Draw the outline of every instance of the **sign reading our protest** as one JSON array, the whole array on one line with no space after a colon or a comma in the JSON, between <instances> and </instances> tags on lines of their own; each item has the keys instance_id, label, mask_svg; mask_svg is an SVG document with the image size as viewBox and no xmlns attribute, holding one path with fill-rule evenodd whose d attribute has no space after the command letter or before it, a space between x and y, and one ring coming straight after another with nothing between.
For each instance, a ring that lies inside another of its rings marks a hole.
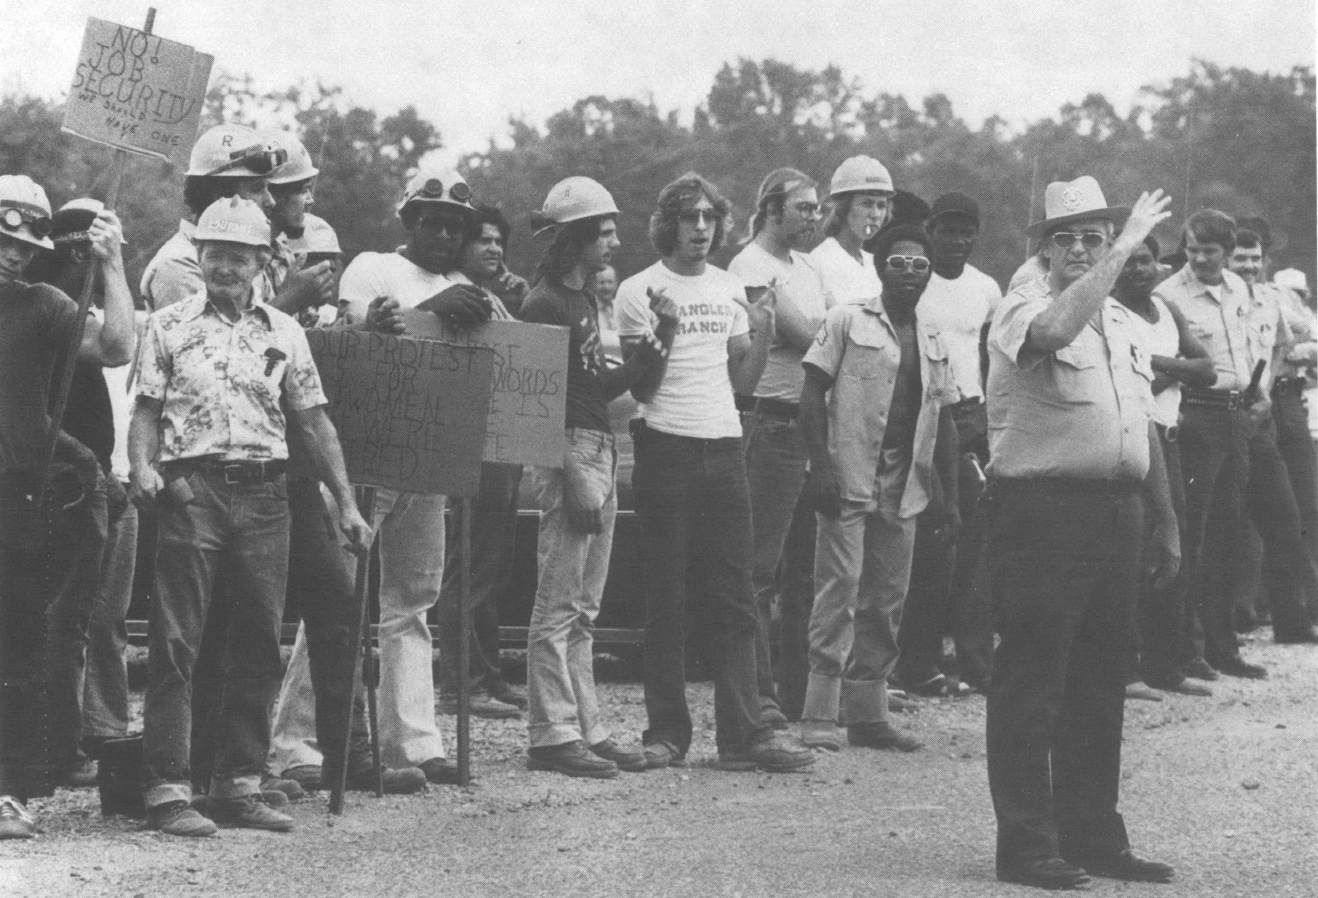
<instances>
[{"instance_id":1,"label":"sign reading our protest","mask_svg":"<svg viewBox=\"0 0 1318 898\"><path fill-rule=\"evenodd\" d=\"M328 412L339 434L350 482L404 491L462 497L474 496L478 489L495 353L481 346L456 346L436 341L358 331L311 329L306 333L328 400Z\"/></svg>"},{"instance_id":2,"label":"sign reading our protest","mask_svg":"<svg viewBox=\"0 0 1318 898\"><path fill-rule=\"evenodd\" d=\"M65 113L63 130L93 141L186 166L196 135L214 57L137 29L89 17Z\"/></svg>"},{"instance_id":3,"label":"sign reading our protest","mask_svg":"<svg viewBox=\"0 0 1318 898\"><path fill-rule=\"evenodd\" d=\"M514 321L493 320L471 331L457 331L444 326L434 313L405 309L402 314L408 334L439 339L458 345L488 346L495 352L484 461L561 468L564 454L569 332L567 328Z\"/></svg>"}]
</instances>

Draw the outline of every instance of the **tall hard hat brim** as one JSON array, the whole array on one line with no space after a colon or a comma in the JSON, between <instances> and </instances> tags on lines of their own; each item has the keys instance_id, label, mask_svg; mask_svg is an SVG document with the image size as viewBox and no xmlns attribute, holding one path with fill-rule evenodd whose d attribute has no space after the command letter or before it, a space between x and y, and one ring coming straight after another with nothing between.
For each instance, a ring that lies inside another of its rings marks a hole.
<instances>
[{"instance_id":1,"label":"tall hard hat brim","mask_svg":"<svg viewBox=\"0 0 1318 898\"><path fill-rule=\"evenodd\" d=\"M30 233L25 223L18 231L11 230L7 228L0 229L0 236L5 236L18 241L28 243L44 249L51 250L55 249L55 245L49 237L43 238Z\"/></svg>"},{"instance_id":2,"label":"tall hard hat brim","mask_svg":"<svg viewBox=\"0 0 1318 898\"><path fill-rule=\"evenodd\" d=\"M267 180L269 184L276 185L295 183L312 179L316 177L320 174L320 170L312 166L308 171L299 173L295 176L278 177L273 175L269 176Z\"/></svg>"},{"instance_id":3,"label":"tall hard hat brim","mask_svg":"<svg viewBox=\"0 0 1318 898\"><path fill-rule=\"evenodd\" d=\"M475 208L469 203L462 203L446 198L418 196L410 198L405 201L398 204L396 210L400 215L408 206L421 203L450 206L454 208L463 210L469 213L475 213Z\"/></svg>"},{"instance_id":4,"label":"tall hard hat brim","mask_svg":"<svg viewBox=\"0 0 1318 898\"><path fill-rule=\"evenodd\" d=\"M594 218L603 218L611 216L617 216L621 214L619 210L615 207L612 211L594 212L570 216L560 221L555 221L532 231L532 236L537 237L543 234L576 221L584 220Z\"/></svg>"}]
</instances>

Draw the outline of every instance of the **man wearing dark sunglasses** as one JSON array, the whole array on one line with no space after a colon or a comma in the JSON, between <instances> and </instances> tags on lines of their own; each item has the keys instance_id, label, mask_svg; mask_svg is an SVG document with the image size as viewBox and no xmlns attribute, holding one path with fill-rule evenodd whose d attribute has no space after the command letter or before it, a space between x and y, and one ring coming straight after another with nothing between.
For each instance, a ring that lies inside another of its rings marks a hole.
<instances>
[{"instance_id":1,"label":"man wearing dark sunglasses","mask_svg":"<svg viewBox=\"0 0 1318 898\"><path fill-rule=\"evenodd\" d=\"M990 578L999 641L987 704L987 775L998 822L996 872L999 880L1052 889L1079 888L1093 875L1127 880L1167 882L1174 870L1132 854L1118 805L1123 708L1144 537L1145 505L1155 519L1146 557L1160 587L1175 577L1180 553L1178 525L1169 494L1163 457L1151 416L1153 374L1143 333L1132 312L1108 296L1129 257L1170 213L1163 191L1142 194L1132 209L1108 205L1096 180L1088 176L1047 186L1044 218L1027 229L1048 247L1048 276L1018 285L1000 304L990 328L987 394L990 449L988 507Z\"/></svg>"},{"instance_id":2,"label":"man wearing dark sunglasses","mask_svg":"<svg viewBox=\"0 0 1318 898\"><path fill-rule=\"evenodd\" d=\"M955 430L939 410L956 398L956 390L943 337L916 317L916 306L930 278L933 245L928 235L916 225L898 225L879 232L873 247L883 293L863 304L849 303L833 307L803 361L805 377L801 400L802 426L809 451L810 475L803 498L816 510L815 601L810 620L810 669L802 718L803 742L837 752L843 745L835 721L844 716L850 746L908 752L918 750L922 744L890 723L887 680L898 658L897 626L908 587L917 517L929 501L934 467L945 482L955 475ZM956 480L951 480L949 505L956 509Z\"/></svg>"},{"instance_id":3,"label":"man wearing dark sunglasses","mask_svg":"<svg viewBox=\"0 0 1318 898\"><path fill-rule=\"evenodd\" d=\"M818 263L803 251L813 242L820 209L815 182L797 170L786 168L771 172L761 184L752 238L731 262L727 271L742 278L750 295L772 287L776 295L775 333L768 359L743 420L745 458L750 491L754 540L753 580L758 620L756 648L762 719L767 723L785 730L788 720L780 706L771 663L770 618L786 538L806 475L807 452L799 424L799 402L804 373L800 364L832 302L825 288ZM784 571L784 578L799 578L804 572Z\"/></svg>"},{"instance_id":4,"label":"man wearing dark sunglasses","mask_svg":"<svg viewBox=\"0 0 1318 898\"><path fill-rule=\"evenodd\" d=\"M29 798L53 795L56 775L75 763L79 724L79 687L72 662L74 647L89 612L106 535L105 481L95 454L62 430L53 465L49 467L43 506L35 503L46 459L52 379L75 326L77 307L65 293L47 284L29 283L27 270L40 250L54 250L50 206L43 189L24 175L0 175L0 839L33 837L36 827L25 805ZM121 225L114 213L102 211L88 224L88 240L106 293L106 319L87 321L79 355L103 364L124 365L133 352L133 308L123 273Z\"/></svg>"}]
</instances>

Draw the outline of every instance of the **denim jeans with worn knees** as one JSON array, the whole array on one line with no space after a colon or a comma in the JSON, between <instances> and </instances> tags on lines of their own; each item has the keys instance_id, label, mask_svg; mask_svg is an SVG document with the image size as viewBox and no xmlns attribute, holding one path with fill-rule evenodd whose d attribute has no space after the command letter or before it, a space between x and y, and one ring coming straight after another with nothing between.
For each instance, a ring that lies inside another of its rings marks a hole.
<instances>
[{"instance_id":1,"label":"denim jeans with worn knees","mask_svg":"<svg viewBox=\"0 0 1318 898\"><path fill-rule=\"evenodd\" d=\"M533 483L541 512L538 542L538 583L528 636L528 661L529 736L532 747L548 747L581 739L593 746L610 736L600 720L593 671L593 624L598 615L608 572L617 502L615 486L616 452L613 434L569 427L563 469L532 467ZM567 518L565 494L570 480L592 507L600 508L601 531L593 534L574 529Z\"/></svg>"},{"instance_id":2,"label":"denim jeans with worn knees","mask_svg":"<svg viewBox=\"0 0 1318 898\"><path fill-rule=\"evenodd\" d=\"M748 485L752 512L753 542L754 547L752 577L757 617L757 678L762 712L780 712L771 663L770 623L773 600L779 589L780 562L786 564L784 546L805 481L808 455L800 422L756 411L746 415L744 443Z\"/></svg>"},{"instance_id":3,"label":"denim jeans with worn knees","mask_svg":"<svg viewBox=\"0 0 1318 898\"><path fill-rule=\"evenodd\" d=\"M144 793L148 807L191 797L190 744L192 708L192 673L217 576L224 577L227 627L224 651L224 677L216 728L215 767L209 790L213 798L234 798L258 792L270 741L270 711L278 692L282 675L279 641L288 566L289 518L287 486L283 477L256 483L226 484L223 473L193 472L186 477L194 498L184 505L159 506L156 586L148 632L149 655L144 714Z\"/></svg>"},{"instance_id":4,"label":"denim jeans with worn knees","mask_svg":"<svg viewBox=\"0 0 1318 898\"><path fill-rule=\"evenodd\" d=\"M634 489L642 539L642 576L646 607L643 680L649 725L642 738L647 745L662 739L684 754L691 741L692 725L685 694L684 609L687 562L693 553L703 554L707 575L706 592L699 600L713 603L719 664L715 678L715 712L718 750L740 750L765 736L769 729L760 720L755 647L756 621L751 581L752 542L749 497L740 439L706 439L676 436L640 424L634 427L635 451Z\"/></svg>"}]
</instances>

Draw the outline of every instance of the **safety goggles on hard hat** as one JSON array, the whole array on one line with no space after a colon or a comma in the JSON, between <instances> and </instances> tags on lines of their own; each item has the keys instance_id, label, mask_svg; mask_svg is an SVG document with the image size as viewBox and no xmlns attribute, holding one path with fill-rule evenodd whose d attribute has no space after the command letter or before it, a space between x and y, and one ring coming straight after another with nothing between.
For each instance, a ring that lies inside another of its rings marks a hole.
<instances>
[{"instance_id":1,"label":"safety goggles on hard hat","mask_svg":"<svg viewBox=\"0 0 1318 898\"><path fill-rule=\"evenodd\" d=\"M33 234L40 238L47 238L52 230L53 225L50 216L44 211L34 206L10 202L0 206L0 226L12 231L17 231L24 223L28 225Z\"/></svg>"},{"instance_id":2,"label":"safety goggles on hard hat","mask_svg":"<svg viewBox=\"0 0 1318 898\"><path fill-rule=\"evenodd\" d=\"M287 151L281 148L272 149L264 144L256 144L230 154L229 161L206 173L206 176L212 176L239 168L246 168L256 176L266 176L289 160Z\"/></svg>"},{"instance_id":3,"label":"safety goggles on hard hat","mask_svg":"<svg viewBox=\"0 0 1318 898\"><path fill-rule=\"evenodd\" d=\"M445 198L444 186L441 180L437 178L429 178L408 200L421 199L439 200ZM448 190L448 198L460 203L468 203L471 198L471 190L467 184L459 181L450 186Z\"/></svg>"}]
</instances>

